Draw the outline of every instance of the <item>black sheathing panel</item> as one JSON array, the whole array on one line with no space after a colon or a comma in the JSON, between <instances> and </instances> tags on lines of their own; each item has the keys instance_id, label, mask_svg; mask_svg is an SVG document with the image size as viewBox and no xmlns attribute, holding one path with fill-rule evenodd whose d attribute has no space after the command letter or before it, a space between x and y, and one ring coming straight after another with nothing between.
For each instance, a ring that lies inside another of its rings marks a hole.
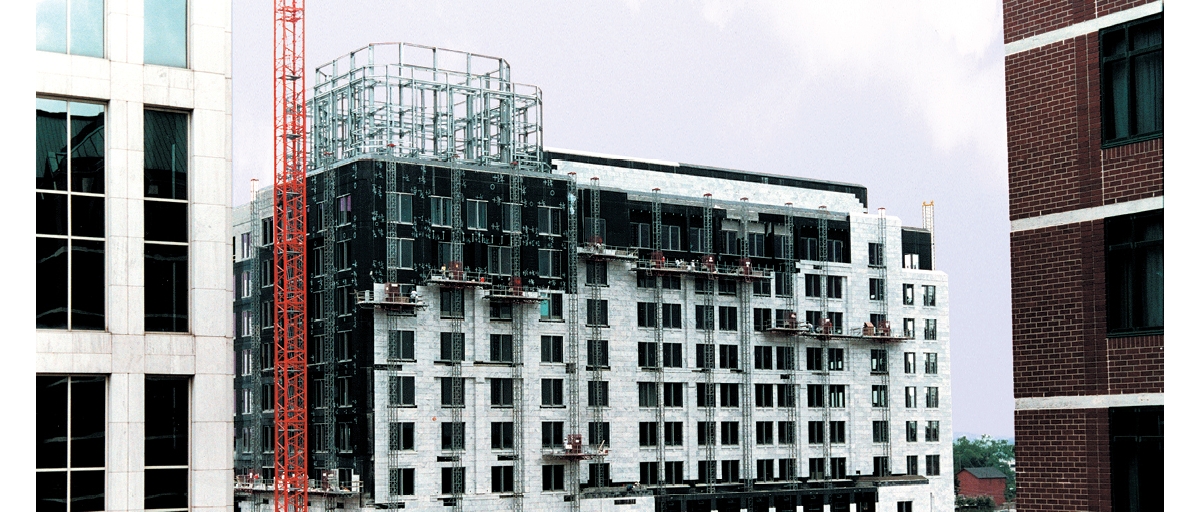
<instances>
[{"instance_id":1,"label":"black sheathing panel","mask_svg":"<svg viewBox=\"0 0 1200 512\"><path fill-rule=\"evenodd\" d=\"M413 194L411 225L387 222L387 162L360 160L308 177L309 250L324 246L326 236L350 243L350 268L337 270L335 286L365 291L374 283L387 281L387 238L392 237L414 239L414 269L396 271L398 283L420 284L439 263L438 242L450 242L450 228L431 225L431 196L451 196L448 164L395 162L396 192ZM338 362L334 377L350 377L351 406L335 408L338 422L350 423L352 451L339 456L339 467L350 469L363 477L364 485L373 486L372 419L373 390L373 325L369 311L354 309L347 316L326 310L324 321L336 321L338 331L352 331L350 359ZM567 268L567 184L565 176L523 177L521 276L527 286L545 289L563 289L565 279L538 277L539 249L556 250L561 270ZM510 246L510 235L500 230L501 205L511 200L509 174L468 168L463 170L463 198L487 202L487 230L464 230L464 265L471 271L486 272L489 246ZM630 200L625 192L605 190L600 191L601 216L607 223L607 244L616 247L630 246L631 222L651 222L651 202ZM691 229L703 226L703 207L663 203L663 225L680 226L680 251L665 251L665 258L693 260L702 254L689 252ZM337 179L335 196L351 195L351 222L323 232L320 222L326 179ZM556 208L560 219L561 237L538 234L539 207ZM592 191L587 183L580 183L576 207L580 238L584 236ZM721 253L720 230L727 211L719 208L713 210L714 245L720 262L734 264L739 256ZM844 241L843 260L849 262L849 218L830 222L830 239ZM688 166L699 175L751 181L762 176ZM796 236L816 236L816 219L796 217ZM821 184L820 190L836 190L836 184L778 177L781 185L814 188L803 184ZM775 254L773 244L768 239L766 258L755 258L755 264L777 267L783 255ZM768 235L773 235L785 222L782 215L760 214L760 220L769 223ZM324 278L309 278L310 301L324 286ZM317 378L325 378L323 365L315 365L310 374L310 397ZM310 353L318 351L312 333L325 333L319 323L310 323ZM272 343L270 328L263 330L262 342ZM315 423L325 418L310 409L310 419ZM270 247L263 249L259 257L271 260ZM638 251L641 257L649 257L650 248ZM322 270L309 268L310 276ZM261 300L271 300L269 292Z\"/></svg>"},{"instance_id":2,"label":"black sheathing panel","mask_svg":"<svg viewBox=\"0 0 1200 512\"><path fill-rule=\"evenodd\" d=\"M688 164L680 164L676 166L637 161L550 151L545 151L544 155L547 163L557 159L580 163L692 176L717 178L727 180L769 184L797 188L853 194L862 203L863 209L868 207L866 187L859 185L743 171Z\"/></svg>"},{"instance_id":3,"label":"black sheathing panel","mask_svg":"<svg viewBox=\"0 0 1200 512\"><path fill-rule=\"evenodd\" d=\"M907 228L902 228L901 232L902 240L902 250L903 254L918 254L918 268L924 270L932 270L932 234L928 231L923 229Z\"/></svg>"}]
</instances>

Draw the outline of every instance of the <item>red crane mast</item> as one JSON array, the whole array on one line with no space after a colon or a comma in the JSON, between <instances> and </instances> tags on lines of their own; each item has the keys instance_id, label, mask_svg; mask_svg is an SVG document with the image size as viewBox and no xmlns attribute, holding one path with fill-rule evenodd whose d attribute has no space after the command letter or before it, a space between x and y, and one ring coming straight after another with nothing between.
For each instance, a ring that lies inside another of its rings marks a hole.
<instances>
[{"instance_id":1,"label":"red crane mast","mask_svg":"<svg viewBox=\"0 0 1200 512\"><path fill-rule=\"evenodd\" d=\"M275 419L274 434L275 476L274 498L276 512L307 512L308 479L306 385L307 381L306 308L306 186L307 148L304 41L304 0L276 0L274 26L274 175L273 228L275 301L274 306Z\"/></svg>"}]
</instances>

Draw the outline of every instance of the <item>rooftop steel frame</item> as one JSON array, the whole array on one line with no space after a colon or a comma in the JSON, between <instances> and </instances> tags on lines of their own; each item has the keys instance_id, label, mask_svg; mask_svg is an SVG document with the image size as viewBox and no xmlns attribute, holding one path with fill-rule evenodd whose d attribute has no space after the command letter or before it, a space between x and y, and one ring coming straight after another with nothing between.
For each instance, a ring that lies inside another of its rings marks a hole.
<instances>
[{"instance_id":1,"label":"rooftop steel frame","mask_svg":"<svg viewBox=\"0 0 1200 512\"><path fill-rule=\"evenodd\" d=\"M313 95L309 102L311 118L311 169L324 168L342 160L359 156L390 156L447 160L454 158L465 164L508 166L525 170L546 171L542 153L542 92L535 86L511 82L509 64L502 58L399 42L371 44L316 68Z\"/></svg>"}]
</instances>

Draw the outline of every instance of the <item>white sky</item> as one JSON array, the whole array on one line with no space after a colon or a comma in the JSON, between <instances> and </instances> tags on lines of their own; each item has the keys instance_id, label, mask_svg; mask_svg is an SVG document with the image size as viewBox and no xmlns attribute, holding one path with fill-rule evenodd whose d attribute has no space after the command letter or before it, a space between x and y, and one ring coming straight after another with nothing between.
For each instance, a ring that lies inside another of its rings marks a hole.
<instances>
[{"instance_id":1,"label":"white sky","mask_svg":"<svg viewBox=\"0 0 1200 512\"><path fill-rule=\"evenodd\" d=\"M950 275L954 431L1005 437L1013 434L1002 19L999 2L790 2L700 1L446 2L363 0L307 3L308 63L309 69L372 42L401 41L503 57L511 64L514 81L540 86L544 95L545 142L548 146L857 183L868 187L870 208L884 207L910 225L920 226L920 202L935 200L939 268ZM250 177L271 181L271 3L234 1L234 202L247 201Z\"/></svg>"}]
</instances>

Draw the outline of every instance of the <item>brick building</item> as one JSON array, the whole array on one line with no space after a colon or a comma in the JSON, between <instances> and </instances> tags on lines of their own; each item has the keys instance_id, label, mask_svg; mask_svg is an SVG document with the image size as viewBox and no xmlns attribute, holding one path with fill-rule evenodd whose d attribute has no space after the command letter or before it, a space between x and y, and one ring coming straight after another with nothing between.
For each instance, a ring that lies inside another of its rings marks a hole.
<instances>
[{"instance_id":1,"label":"brick building","mask_svg":"<svg viewBox=\"0 0 1200 512\"><path fill-rule=\"evenodd\" d=\"M1007 478L1004 473L993 467L979 467L975 468L963 468L956 475L958 486L957 494L961 496L972 497L990 496L997 505L1003 504L1005 500L1005 494L1007 483Z\"/></svg>"},{"instance_id":2,"label":"brick building","mask_svg":"<svg viewBox=\"0 0 1200 512\"><path fill-rule=\"evenodd\" d=\"M1079 510L1118 511L1163 509L1163 362L1163 1L1004 1L1004 11L1010 203L1014 386L1018 499L1022 510Z\"/></svg>"}]
</instances>

